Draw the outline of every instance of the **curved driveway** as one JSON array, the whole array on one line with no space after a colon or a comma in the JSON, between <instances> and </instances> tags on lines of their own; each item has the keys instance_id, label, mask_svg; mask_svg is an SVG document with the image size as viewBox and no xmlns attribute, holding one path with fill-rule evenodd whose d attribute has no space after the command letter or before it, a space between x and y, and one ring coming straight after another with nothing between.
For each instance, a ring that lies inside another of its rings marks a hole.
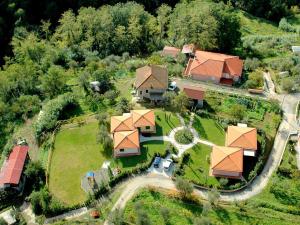
<instances>
[{"instance_id":1,"label":"curved driveway","mask_svg":"<svg viewBox=\"0 0 300 225\"><path fill-rule=\"evenodd\" d=\"M283 111L283 119L279 127L272 150L263 170L260 175L255 178L252 183L243 190L230 193L222 193L219 198L224 201L239 201L248 199L260 193L266 186L270 178L279 165L281 161L285 148L291 132L299 129L295 119L296 107L300 97L300 93L296 94L282 95L277 95L271 92L268 97L279 100ZM171 179L153 174L149 174L147 175L141 175L127 181L126 186L118 200L113 207L112 211L118 208L124 208L128 200L130 200L139 189L148 186L153 186L168 189L175 189L175 184ZM207 191L195 189L194 193L203 198L207 198ZM224 89L221 90L229 93L233 92L232 88ZM104 224L110 224L107 220ZM183 79L179 82L185 82ZM237 94L241 94L239 90Z\"/></svg>"}]
</instances>

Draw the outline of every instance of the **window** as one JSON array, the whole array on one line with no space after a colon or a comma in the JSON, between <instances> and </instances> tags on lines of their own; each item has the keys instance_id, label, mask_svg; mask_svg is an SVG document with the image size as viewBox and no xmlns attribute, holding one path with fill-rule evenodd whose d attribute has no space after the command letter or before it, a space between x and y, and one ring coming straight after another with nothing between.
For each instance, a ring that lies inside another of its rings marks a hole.
<instances>
[{"instance_id":1,"label":"window","mask_svg":"<svg viewBox=\"0 0 300 225\"><path fill-rule=\"evenodd\" d=\"M142 91L140 91L140 95L142 95Z\"/></svg>"},{"instance_id":2,"label":"window","mask_svg":"<svg viewBox=\"0 0 300 225\"><path fill-rule=\"evenodd\" d=\"M123 152L124 152L124 149L121 149L118 151Z\"/></svg>"},{"instance_id":3,"label":"window","mask_svg":"<svg viewBox=\"0 0 300 225\"><path fill-rule=\"evenodd\" d=\"M146 126L146 129L149 130L150 128L150 126Z\"/></svg>"},{"instance_id":4,"label":"window","mask_svg":"<svg viewBox=\"0 0 300 225\"><path fill-rule=\"evenodd\" d=\"M146 93L148 93L148 90L146 90Z\"/></svg>"}]
</instances>

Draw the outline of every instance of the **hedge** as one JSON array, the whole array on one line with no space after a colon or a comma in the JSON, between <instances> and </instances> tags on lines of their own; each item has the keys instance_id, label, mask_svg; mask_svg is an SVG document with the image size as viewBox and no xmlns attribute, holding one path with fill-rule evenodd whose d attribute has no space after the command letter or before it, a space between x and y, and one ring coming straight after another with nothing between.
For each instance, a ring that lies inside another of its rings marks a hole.
<instances>
[{"instance_id":1,"label":"hedge","mask_svg":"<svg viewBox=\"0 0 300 225\"><path fill-rule=\"evenodd\" d=\"M54 130L54 129L61 114L66 107L72 105L78 105L77 101L75 97L72 93L65 93L65 94L58 96L58 97L47 102L42 109L38 118L34 125L34 130L36 139L40 142L42 135L50 131Z\"/></svg>"}]
</instances>

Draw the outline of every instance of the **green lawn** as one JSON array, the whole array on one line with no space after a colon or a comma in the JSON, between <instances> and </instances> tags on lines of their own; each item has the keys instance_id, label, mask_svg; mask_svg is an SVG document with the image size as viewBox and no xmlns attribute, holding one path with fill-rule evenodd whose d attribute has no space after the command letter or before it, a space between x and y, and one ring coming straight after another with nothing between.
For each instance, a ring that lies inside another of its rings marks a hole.
<instances>
[{"instance_id":1,"label":"green lawn","mask_svg":"<svg viewBox=\"0 0 300 225\"><path fill-rule=\"evenodd\" d=\"M300 186L299 171L297 170L296 157L295 152L292 145L288 144L283 156L283 158L278 171L275 173L273 175L270 181L267 186L263 191L263 192L252 199L255 202L259 205L267 203L268 208L276 208L283 211L289 210L294 212L300 214L299 206L300 202ZM291 175L289 176L286 171L291 171ZM279 171L285 171L283 174Z\"/></svg>"},{"instance_id":2,"label":"green lawn","mask_svg":"<svg viewBox=\"0 0 300 225\"><path fill-rule=\"evenodd\" d=\"M187 152L190 153L190 158L187 164L184 168L184 173L183 177L186 179L191 181L197 184L205 186L214 186L218 187L219 186L219 182L218 181L215 177L209 176L210 159L211 149L211 148L205 145L200 144L196 144L193 148L188 150Z\"/></svg>"},{"instance_id":3,"label":"green lawn","mask_svg":"<svg viewBox=\"0 0 300 225\"><path fill-rule=\"evenodd\" d=\"M170 213L169 217L169 225L181 225L194 224L193 221L196 217L201 217L203 202L195 203L187 203L168 194L155 191L151 191L144 189L134 197L131 201L127 203L124 213L125 221L131 224L136 224L136 212L135 205L137 202L141 202L141 206L139 209L144 211L149 217L152 224L165 224L161 215L160 210L162 207L168 209ZM233 203L229 204L221 204L216 208L208 212L207 217L212 224L242 224L246 225L250 224L277 225L296 224L299 222L300 216L293 215L286 213L279 212L275 210L263 208L256 208L249 205L244 206L243 211Z\"/></svg>"},{"instance_id":4,"label":"green lawn","mask_svg":"<svg viewBox=\"0 0 300 225\"><path fill-rule=\"evenodd\" d=\"M175 127L181 126L179 119L176 115L175 113L163 111L164 110L155 110L156 120L156 134L157 136L168 135L172 129L177 128Z\"/></svg>"},{"instance_id":5,"label":"green lawn","mask_svg":"<svg viewBox=\"0 0 300 225\"><path fill-rule=\"evenodd\" d=\"M116 78L116 81L114 83L117 90L120 91L120 97L124 97L128 99L129 100L131 100L132 96L130 92L134 89L132 89L132 85L134 82L135 78L134 78L131 76L128 76L124 77Z\"/></svg>"},{"instance_id":6,"label":"green lawn","mask_svg":"<svg viewBox=\"0 0 300 225\"><path fill-rule=\"evenodd\" d=\"M80 186L80 178L85 175L87 171L100 169L106 158L100 145L96 143L96 135L98 128L97 121L83 126L70 129L64 129L57 133L51 162L49 182L49 189L54 196L67 205L72 205L81 203L85 200L87 196Z\"/></svg>"},{"instance_id":7,"label":"green lawn","mask_svg":"<svg viewBox=\"0 0 300 225\"><path fill-rule=\"evenodd\" d=\"M128 170L133 168L143 163L148 162L153 158L155 153L164 154L166 150L169 143L168 142L160 141L148 141L150 142L146 142L142 143L141 150L141 155L128 157L114 159L111 166L113 167L117 167L124 170Z\"/></svg>"},{"instance_id":8,"label":"green lawn","mask_svg":"<svg viewBox=\"0 0 300 225\"><path fill-rule=\"evenodd\" d=\"M213 119L208 118L204 118L197 115L195 115L193 126L197 132L198 132L201 139L205 139L215 144L220 145L224 145L225 141L225 134L224 130L218 122Z\"/></svg>"}]
</instances>

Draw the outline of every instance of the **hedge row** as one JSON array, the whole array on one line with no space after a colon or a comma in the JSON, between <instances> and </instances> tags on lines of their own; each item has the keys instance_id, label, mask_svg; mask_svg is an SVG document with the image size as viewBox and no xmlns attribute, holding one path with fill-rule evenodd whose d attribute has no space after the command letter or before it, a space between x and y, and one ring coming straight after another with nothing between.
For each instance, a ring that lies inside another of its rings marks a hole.
<instances>
[{"instance_id":1,"label":"hedge row","mask_svg":"<svg viewBox=\"0 0 300 225\"><path fill-rule=\"evenodd\" d=\"M42 109L42 110L39 115L39 117L34 125L34 129L36 140L40 141L42 136L46 133L53 130L54 129L61 114L66 107L72 105L78 105L77 101L75 97L72 93L65 93L65 94L58 96L58 97L47 102Z\"/></svg>"}]
</instances>

